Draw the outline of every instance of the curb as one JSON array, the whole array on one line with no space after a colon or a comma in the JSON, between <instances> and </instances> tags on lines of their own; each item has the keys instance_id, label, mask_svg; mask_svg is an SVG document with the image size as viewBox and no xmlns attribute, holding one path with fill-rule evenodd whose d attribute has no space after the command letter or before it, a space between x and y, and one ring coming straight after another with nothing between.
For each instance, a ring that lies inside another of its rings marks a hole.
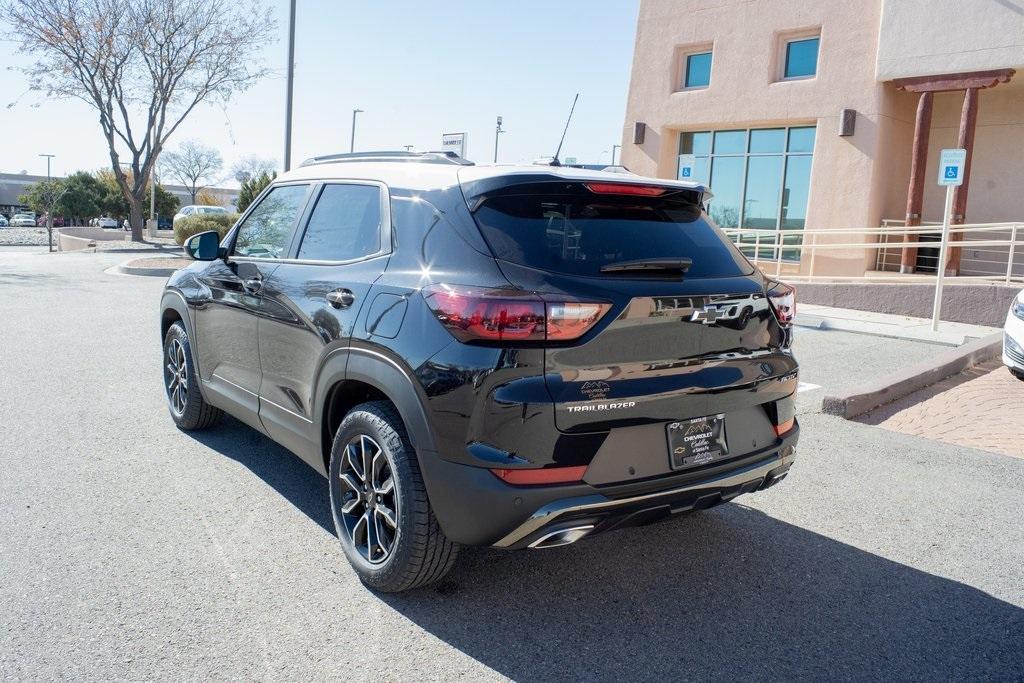
<instances>
[{"instance_id":1,"label":"curb","mask_svg":"<svg viewBox=\"0 0 1024 683\"><path fill-rule=\"evenodd\" d=\"M998 356L1002 349L1003 332L998 332L967 343L960 347L938 355L935 359L915 365L900 373L883 380L864 384L840 395L825 395L822 404L822 412L850 419L863 414L880 406L903 397L971 367Z\"/></svg>"},{"instance_id":2,"label":"curb","mask_svg":"<svg viewBox=\"0 0 1024 683\"><path fill-rule=\"evenodd\" d=\"M133 267L122 265L118 265L110 269L121 274L138 276L161 277L168 277L174 273L178 269L170 268L159 268Z\"/></svg>"}]
</instances>

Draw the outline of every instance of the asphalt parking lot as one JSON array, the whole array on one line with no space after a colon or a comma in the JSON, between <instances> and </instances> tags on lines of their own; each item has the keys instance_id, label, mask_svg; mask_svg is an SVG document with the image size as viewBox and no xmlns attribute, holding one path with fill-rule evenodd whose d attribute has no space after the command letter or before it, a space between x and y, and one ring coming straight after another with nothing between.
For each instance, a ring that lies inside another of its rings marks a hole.
<instances>
[{"instance_id":1,"label":"asphalt parking lot","mask_svg":"<svg viewBox=\"0 0 1024 683\"><path fill-rule=\"evenodd\" d=\"M453 575L438 586L399 596L379 596L365 589L348 569L332 533L325 481L287 452L235 421L195 436L176 431L163 406L157 305L163 279L104 274L103 270L132 256L117 253L44 255L12 249L0 254L0 679L178 679L560 679L801 678L1020 679L1024 660L1024 461L826 416L815 410L815 395L936 353L937 347L839 332L797 330L803 381L823 387L800 394L802 435L795 469L783 484L733 503L650 527L606 534L567 548L533 552L467 551Z\"/></svg>"}]
</instances>

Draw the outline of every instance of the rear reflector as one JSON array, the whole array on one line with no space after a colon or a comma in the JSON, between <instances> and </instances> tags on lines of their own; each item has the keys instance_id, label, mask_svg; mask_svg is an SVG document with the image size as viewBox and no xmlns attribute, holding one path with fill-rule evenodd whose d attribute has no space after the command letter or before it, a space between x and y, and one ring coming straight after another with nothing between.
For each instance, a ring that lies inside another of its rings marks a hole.
<instances>
[{"instance_id":1,"label":"rear reflector","mask_svg":"<svg viewBox=\"0 0 1024 683\"><path fill-rule=\"evenodd\" d=\"M588 466L572 466L568 467L542 468L538 469L509 469L505 468L491 469L493 474L507 483L515 485L536 485L566 483L577 482L581 481Z\"/></svg>"},{"instance_id":2,"label":"rear reflector","mask_svg":"<svg viewBox=\"0 0 1024 683\"><path fill-rule=\"evenodd\" d=\"M795 290L792 286L779 282L769 281L767 293L772 310L781 326L786 326L791 325L795 317L796 309Z\"/></svg>"},{"instance_id":3,"label":"rear reflector","mask_svg":"<svg viewBox=\"0 0 1024 683\"><path fill-rule=\"evenodd\" d=\"M791 417L783 423L778 425L774 425L774 429L777 436L782 436L793 428L796 419Z\"/></svg>"},{"instance_id":4,"label":"rear reflector","mask_svg":"<svg viewBox=\"0 0 1024 683\"><path fill-rule=\"evenodd\" d=\"M426 302L436 317L455 338L463 342L476 341L509 342L570 341L583 336L612 306L606 303L555 300L549 301L540 295L516 290L477 289L445 285L436 285L424 288L423 293Z\"/></svg>"},{"instance_id":5,"label":"rear reflector","mask_svg":"<svg viewBox=\"0 0 1024 683\"><path fill-rule=\"evenodd\" d=\"M592 192L598 194L630 195L637 196L659 196L665 194L668 190L664 187L644 185L612 183L583 183Z\"/></svg>"}]
</instances>

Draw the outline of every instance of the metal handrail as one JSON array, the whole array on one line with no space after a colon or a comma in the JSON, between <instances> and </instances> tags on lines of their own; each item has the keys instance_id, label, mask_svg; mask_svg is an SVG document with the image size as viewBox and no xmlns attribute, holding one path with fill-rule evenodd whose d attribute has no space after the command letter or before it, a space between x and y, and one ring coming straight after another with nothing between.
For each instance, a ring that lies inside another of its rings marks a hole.
<instances>
[{"instance_id":1,"label":"metal handrail","mask_svg":"<svg viewBox=\"0 0 1024 683\"><path fill-rule=\"evenodd\" d=\"M800 260L809 259L807 272L786 273L787 279L802 280L853 280L886 279L892 276L870 276L867 270L863 276L815 276L815 256L819 251L840 250L877 250L876 269L882 271L891 264L887 259L891 252L906 249L944 249L959 247L985 253L984 259L970 259L975 263L999 265L999 272L981 275L957 275L958 281L981 281L1024 282L1024 275L1014 274L1014 265L1020 266L1023 261L1014 262L1024 251L1024 223L1010 222L952 225L950 239L907 240L907 236L936 235L935 226L925 225L906 227L901 220L885 219L881 227L821 229L784 229L724 228L723 232L759 267L765 262L773 264L776 277L783 275L783 265L793 265L793 260L783 258L784 252L788 254L799 252ZM935 279L933 275L899 275L899 281ZM864 241L843 240L836 242L819 240L823 234L829 238L857 236ZM921 255L922 259L935 261L939 258ZM1006 237L983 233L1009 233ZM770 259L763 256L766 251L771 254Z\"/></svg>"}]
</instances>

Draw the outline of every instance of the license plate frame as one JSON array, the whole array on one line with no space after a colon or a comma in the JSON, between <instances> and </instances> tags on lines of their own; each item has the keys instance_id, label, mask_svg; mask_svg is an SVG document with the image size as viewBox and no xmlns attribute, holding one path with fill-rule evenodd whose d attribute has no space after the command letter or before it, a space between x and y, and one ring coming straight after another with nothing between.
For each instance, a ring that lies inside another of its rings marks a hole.
<instances>
[{"instance_id":1,"label":"license plate frame","mask_svg":"<svg viewBox=\"0 0 1024 683\"><path fill-rule=\"evenodd\" d=\"M725 459L729 454L726 436L725 413L670 422L666 426L666 434L668 447L669 465L672 470L683 470L697 467Z\"/></svg>"}]
</instances>

